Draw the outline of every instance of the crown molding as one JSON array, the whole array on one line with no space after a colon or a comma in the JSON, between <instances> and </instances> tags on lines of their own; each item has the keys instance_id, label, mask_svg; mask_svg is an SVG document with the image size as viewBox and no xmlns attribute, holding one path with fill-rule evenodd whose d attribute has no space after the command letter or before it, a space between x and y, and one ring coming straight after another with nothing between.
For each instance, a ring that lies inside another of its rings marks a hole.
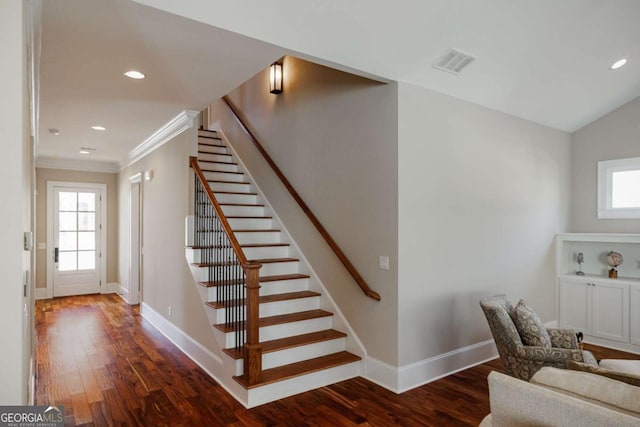
<instances>
[{"instance_id":1,"label":"crown molding","mask_svg":"<svg viewBox=\"0 0 640 427\"><path fill-rule=\"evenodd\" d=\"M45 168L67 170L91 172L110 173L118 173L120 170L120 166L117 162L113 162L89 160L84 160L37 156L35 163L36 168Z\"/></svg>"},{"instance_id":2,"label":"crown molding","mask_svg":"<svg viewBox=\"0 0 640 427\"><path fill-rule=\"evenodd\" d=\"M194 126L194 119L200 113L192 110L184 110L164 125L157 130L129 153L124 163L124 167L128 167L164 144L182 132Z\"/></svg>"}]
</instances>

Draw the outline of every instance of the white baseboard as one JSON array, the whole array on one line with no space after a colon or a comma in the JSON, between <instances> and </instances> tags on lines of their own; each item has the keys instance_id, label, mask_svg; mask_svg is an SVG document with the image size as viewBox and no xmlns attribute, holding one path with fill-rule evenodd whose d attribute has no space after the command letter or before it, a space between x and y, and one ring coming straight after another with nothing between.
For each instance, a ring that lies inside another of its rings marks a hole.
<instances>
[{"instance_id":1,"label":"white baseboard","mask_svg":"<svg viewBox=\"0 0 640 427\"><path fill-rule=\"evenodd\" d=\"M223 361L221 357L210 351L165 318L143 301L140 305L140 314L186 355L213 378L229 393L239 402L247 407L247 397L241 398L234 391L229 389L221 379L224 375L223 370Z\"/></svg>"},{"instance_id":2,"label":"white baseboard","mask_svg":"<svg viewBox=\"0 0 640 427\"><path fill-rule=\"evenodd\" d=\"M120 284L116 282L110 282L105 285L104 289L102 289L101 293L104 294L113 293L117 293L119 288L120 288Z\"/></svg>"},{"instance_id":3,"label":"white baseboard","mask_svg":"<svg viewBox=\"0 0 640 427\"><path fill-rule=\"evenodd\" d=\"M493 340L488 340L455 350L401 367L395 367L371 357L367 357L365 378L396 393L401 393L423 385L468 368L481 364L498 357L498 353Z\"/></svg>"},{"instance_id":4,"label":"white baseboard","mask_svg":"<svg viewBox=\"0 0 640 427\"><path fill-rule=\"evenodd\" d=\"M47 288L34 288L35 290L34 295L36 300L45 299L47 299Z\"/></svg>"}]
</instances>

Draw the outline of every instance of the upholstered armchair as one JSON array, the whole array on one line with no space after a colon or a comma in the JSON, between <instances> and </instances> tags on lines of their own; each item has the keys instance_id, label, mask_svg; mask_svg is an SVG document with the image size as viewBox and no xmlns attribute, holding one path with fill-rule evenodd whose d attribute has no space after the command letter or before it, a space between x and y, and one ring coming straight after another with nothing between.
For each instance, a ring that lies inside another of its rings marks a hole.
<instances>
[{"instance_id":1,"label":"upholstered armchair","mask_svg":"<svg viewBox=\"0 0 640 427\"><path fill-rule=\"evenodd\" d=\"M513 319L514 309L505 295L497 295L479 301L486 317L496 344L506 374L528 381L536 372L544 366L550 366L564 369L568 360L598 365L592 353L579 349L575 331L564 329L545 329L549 340L546 345L525 345Z\"/></svg>"}]
</instances>

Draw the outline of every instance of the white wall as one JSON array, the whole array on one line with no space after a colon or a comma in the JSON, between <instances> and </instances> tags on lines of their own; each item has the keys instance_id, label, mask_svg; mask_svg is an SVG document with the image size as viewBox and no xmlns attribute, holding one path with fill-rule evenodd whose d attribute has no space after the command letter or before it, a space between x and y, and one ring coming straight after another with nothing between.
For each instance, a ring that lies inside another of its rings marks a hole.
<instances>
[{"instance_id":1,"label":"white wall","mask_svg":"<svg viewBox=\"0 0 640 427\"><path fill-rule=\"evenodd\" d=\"M635 157L640 157L640 97L575 132L572 136L572 213L571 231L576 232L635 233L640 233L640 219L597 219L597 161Z\"/></svg>"},{"instance_id":2,"label":"white wall","mask_svg":"<svg viewBox=\"0 0 640 427\"><path fill-rule=\"evenodd\" d=\"M206 316L206 308L202 302L185 258L185 219L189 211L189 184L193 177L188 161L196 146L195 128L184 132L132 165L124 169L119 175L119 255L118 282L128 289L129 273L129 208L130 186L129 178L139 172L153 171L153 180L142 182L142 203L143 215L142 228L144 253L142 267L142 301L148 305L185 333L216 354L221 354L214 340L212 328ZM172 317L168 315L168 306L172 306Z\"/></svg>"},{"instance_id":3,"label":"white wall","mask_svg":"<svg viewBox=\"0 0 640 427\"><path fill-rule=\"evenodd\" d=\"M0 340L2 344L2 354L0 366L0 404L27 404L29 396L28 380L29 376L31 323L29 316L33 315L30 294L23 298L23 277L31 272L31 254L23 250L23 231L31 231L31 198L32 154L29 141L29 109L26 76L26 62L23 1L2 1L0 5L0 95L0 140L2 144L3 165L0 169L0 179L4 184L0 220L2 227L2 237L0 241L0 269L2 276L0 283Z\"/></svg>"},{"instance_id":4,"label":"white wall","mask_svg":"<svg viewBox=\"0 0 640 427\"><path fill-rule=\"evenodd\" d=\"M405 365L478 343L492 337L478 303L481 297L505 292L514 301L523 298L530 302L545 322L555 319L556 305L553 245L555 234L568 230L570 187L570 138L568 134L408 84L399 84L399 146L398 151L399 191L399 365Z\"/></svg>"},{"instance_id":5,"label":"white wall","mask_svg":"<svg viewBox=\"0 0 640 427\"><path fill-rule=\"evenodd\" d=\"M217 103L212 110L213 121L219 120L223 129L281 219L367 349L369 355L390 364L397 363L397 147L397 85L383 84L291 57L286 57L284 63L284 92L276 96L268 92L268 70L264 70L229 94L279 167L367 282L371 288L380 293L382 300L378 302L366 297L255 148L238 128L225 107ZM390 270L378 269L379 255L390 256Z\"/></svg>"}]
</instances>

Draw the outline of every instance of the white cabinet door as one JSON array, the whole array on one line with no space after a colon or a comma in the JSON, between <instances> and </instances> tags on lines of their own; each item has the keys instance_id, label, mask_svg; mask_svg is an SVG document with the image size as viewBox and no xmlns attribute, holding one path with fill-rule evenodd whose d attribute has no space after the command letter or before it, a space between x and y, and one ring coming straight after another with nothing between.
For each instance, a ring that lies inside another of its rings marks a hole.
<instances>
[{"instance_id":1,"label":"white cabinet door","mask_svg":"<svg viewBox=\"0 0 640 427\"><path fill-rule=\"evenodd\" d=\"M597 337L624 342L629 342L629 284L623 282L619 283L615 283L596 281L592 287L593 297L592 335Z\"/></svg>"},{"instance_id":2,"label":"white cabinet door","mask_svg":"<svg viewBox=\"0 0 640 427\"><path fill-rule=\"evenodd\" d=\"M591 284L586 278L562 278L560 282L560 309L561 327L582 332L587 335L591 335Z\"/></svg>"},{"instance_id":3,"label":"white cabinet door","mask_svg":"<svg viewBox=\"0 0 640 427\"><path fill-rule=\"evenodd\" d=\"M630 328L630 340L632 344L640 345L640 286L632 285L630 288L630 319L631 323Z\"/></svg>"}]
</instances>

